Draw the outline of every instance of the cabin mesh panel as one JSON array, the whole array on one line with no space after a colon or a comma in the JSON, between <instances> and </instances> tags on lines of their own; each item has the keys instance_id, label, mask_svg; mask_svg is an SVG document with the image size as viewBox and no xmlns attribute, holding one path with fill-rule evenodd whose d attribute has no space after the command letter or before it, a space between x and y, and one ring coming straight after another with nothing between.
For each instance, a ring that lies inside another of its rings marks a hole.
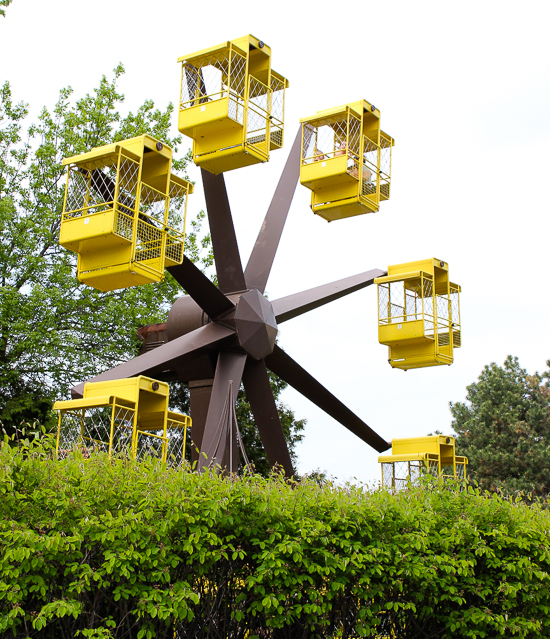
<instances>
[{"instance_id":1,"label":"cabin mesh panel","mask_svg":"<svg viewBox=\"0 0 550 639\"><path fill-rule=\"evenodd\" d=\"M97 212L93 208L93 201L91 198L91 188L90 186L91 172L86 169L73 166L69 166L67 174L66 199L64 207L63 219L68 219L77 218L84 214L87 214L87 207L89 207L91 213ZM103 199L98 205L104 204Z\"/></svg>"},{"instance_id":2,"label":"cabin mesh panel","mask_svg":"<svg viewBox=\"0 0 550 639\"><path fill-rule=\"evenodd\" d=\"M347 163L347 172L358 179L359 175L359 167L361 140L361 120L352 114L349 114L348 119L348 135L347 142L340 143L339 148L336 149L336 155L343 155L347 151L348 160Z\"/></svg>"},{"instance_id":3,"label":"cabin mesh panel","mask_svg":"<svg viewBox=\"0 0 550 639\"><path fill-rule=\"evenodd\" d=\"M437 477L439 476L439 463L438 461L433 459L429 459L428 462L428 466L427 470L430 475Z\"/></svg>"},{"instance_id":4,"label":"cabin mesh panel","mask_svg":"<svg viewBox=\"0 0 550 639\"><path fill-rule=\"evenodd\" d=\"M371 195L376 194L377 190L378 178L379 149L378 145L368 138L364 136L363 141L363 166L362 195Z\"/></svg>"},{"instance_id":5,"label":"cabin mesh panel","mask_svg":"<svg viewBox=\"0 0 550 639\"><path fill-rule=\"evenodd\" d=\"M381 151L380 156L380 171L389 181L391 174L391 147L392 149L391 139L382 132L381 131L380 138L380 147Z\"/></svg>"},{"instance_id":6,"label":"cabin mesh panel","mask_svg":"<svg viewBox=\"0 0 550 639\"><path fill-rule=\"evenodd\" d=\"M378 285L379 317L380 322L384 324L399 323L403 322L405 317L405 289L403 281L386 283Z\"/></svg>"},{"instance_id":7,"label":"cabin mesh panel","mask_svg":"<svg viewBox=\"0 0 550 639\"><path fill-rule=\"evenodd\" d=\"M423 460L410 460L406 461L386 462L382 463L382 483L384 487L393 488L396 490L401 490L407 487L408 483L413 483L417 481L426 470L426 467Z\"/></svg>"},{"instance_id":8,"label":"cabin mesh panel","mask_svg":"<svg viewBox=\"0 0 550 639\"><path fill-rule=\"evenodd\" d=\"M281 149L283 142L284 101L284 95L285 87L284 82L277 78L272 76L271 81L272 100L271 109L270 138L271 145Z\"/></svg>"},{"instance_id":9,"label":"cabin mesh panel","mask_svg":"<svg viewBox=\"0 0 550 639\"><path fill-rule=\"evenodd\" d=\"M465 477L465 464L457 461L456 464L456 474L457 478L462 479L466 478Z\"/></svg>"},{"instance_id":10,"label":"cabin mesh panel","mask_svg":"<svg viewBox=\"0 0 550 639\"><path fill-rule=\"evenodd\" d=\"M309 163L306 159L314 158L315 154L316 134L316 129L312 124L307 123L303 125L302 134L302 163L305 164Z\"/></svg>"},{"instance_id":11,"label":"cabin mesh panel","mask_svg":"<svg viewBox=\"0 0 550 639\"><path fill-rule=\"evenodd\" d=\"M117 201L118 207L124 209L126 213L132 215L136 207L136 199L138 188L138 183L140 163L128 158L121 154L118 170L118 192Z\"/></svg>"},{"instance_id":12,"label":"cabin mesh panel","mask_svg":"<svg viewBox=\"0 0 550 639\"><path fill-rule=\"evenodd\" d=\"M424 319L424 336L434 339L433 294L433 283L430 278L425 277L409 280L404 280L380 284L378 286L379 324L393 324Z\"/></svg>"},{"instance_id":13,"label":"cabin mesh panel","mask_svg":"<svg viewBox=\"0 0 550 639\"><path fill-rule=\"evenodd\" d=\"M83 215L92 214L99 212L110 207L104 198L91 187L91 176L94 169L90 170L86 168L73 166L69 166L67 177L67 187L66 199L63 216L63 220L77 218Z\"/></svg>"},{"instance_id":14,"label":"cabin mesh panel","mask_svg":"<svg viewBox=\"0 0 550 639\"><path fill-rule=\"evenodd\" d=\"M398 282L391 282L389 286L389 292L388 305L389 317L392 323L396 323L403 322L405 318L405 304L404 300L405 296L405 289L403 280Z\"/></svg>"},{"instance_id":15,"label":"cabin mesh panel","mask_svg":"<svg viewBox=\"0 0 550 639\"><path fill-rule=\"evenodd\" d=\"M172 228L181 228L185 221L187 203L188 191L187 186L183 186L170 179L169 190L168 223Z\"/></svg>"},{"instance_id":16,"label":"cabin mesh panel","mask_svg":"<svg viewBox=\"0 0 550 639\"><path fill-rule=\"evenodd\" d=\"M392 488L394 483L394 467L393 463L385 462L381 463L382 469L382 485L388 488Z\"/></svg>"},{"instance_id":17,"label":"cabin mesh panel","mask_svg":"<svg viewBox=\"0 0 550 639\"><path fill-rule=\"evenodd\" d=\"M126 157L121 154L118 170L118 190L116 212L114 227L115 233L130 241L133 239L134 220L138 188L138 181L140 164Z\"/></svg>"},{"instance_id":18,"label":"cabin mesh panel","mask_svg":"<svg viewBox=\"0 0 550 639\"><path fill-rule=\"evenodd\" d=\"M379 324L383 324L392 323L393 314L390 302L390 283L384 283L382 284L378 284L378 306ZM395 313L397 316L397 309L395 309Z\"/></svg>"},{"instance_id":19,"label":"cabin mesh panel","mask_svg":"<svg viewBox=\"0 0 550 639\"><path fill-rule=\"evenodd\" d=\"M230 88L231 92L234 93L244 99L246 84L246 57L238 52L233 50L231 54Z\"/></svg>"},{"instance_id":20,"label":"cabin mesh panel","mask_svg":"<svg viewBox=\"0 0 550 639\"><path fill-rule=\"evenodd\" d=\"M124 453L130 453L131 449L134 424L135 410L123 406L115 405L115 415L113 431L112 452L119 454Z\"/></svg>"},{"instance_id":21,"label":"cabin mesh panel","mask_svg":"<svg viewBox=\"0 0 550 639\"><path fill-rule=\"evenodd\" d=\"M136 460L142 460L148 457L164 460L165 444L168 439L151 432L138 430L137 433Z\"/></svg>"},{"instance_id":22,"label":"cabin mesh panel","mask_svg":"<svg viewBox=\"0 0 550 639\"><path fill-rule=\"evenodd\" d=\"M181 264L183 260L184 248L184 235L176 230L169 229L166 236L165 255L166 259L174 261L177 264Z\"/></svg>"},{"instance_id":23,"label":"cabin mesh panel","mask_svg":"<svg viewBox=\"0 0 550 639\"><path fill-rule=\"evenodd\" d=\"M114 230L116 234L130 241L132 240L133 229L134 225L134 218L133 214L129 214L124 211L119 209L116 213L116 217L115 221Z\"/></svg>"},{"instance_id":24,"label":"cabin mesh panel","mask_svg":"<svg viewBox=\"0 0 550 639\"><path fill-rule=\"evenodd\" d=\"M448 346L450 342L450 335L448 331L443 331L440 327L438 335L438 342L439 346Z\"/></svg>"},{"instance_id":25,"label":"cabin mesh panel","mask_svg":"<svg viewBox=\"0 0 550 639\"><path fill-rule=\"evenodd\" d=\"M228 95L228 83L229 51L225 50L188 62L182 62L182 86L180 108L183 109L193 107L211 101L222 99Z\"/></svg>"},{"instance_id":26,"label":"cabin mesh panel","mask_svg":"<svg viewBox=\"0 0 550 639\"><path fill-rule=\"evenodd\" d=\"M167 196L142 182L140 197L140 210L138 221L135 254L134 259L142 264L146 263L151 268L157 271L163 271L162 249L165 232L164 227L167 210L168 200Z\"/></svg>"},{"instance_id":27,"label":"cabin mesh panel","mask_svg":"<svg viewBox=\"0 0 550 639\"><path fill-rule=\"evenodd\" d=\"M345 150L347 131L347 122L345 113L331 118L327 118L317 122L304 125L312 133L307 145L307 153L304 143L304 151L303 164L309 164L315 161L321 161L345 154Z\"/></svg>"},{"instance_id":28,"label":"cabin mesh panel","mask_svg":"<svg viewBox=\"0 0 550 639\"><path fill-rule=\"evenodd\" d=\"M394 474L397 487L397 481L402 482L406 482L409 478L409 461L399 461L394 463Z\"/></svg>"},{"instance_id":29,"label":"cabin mesh panel","mask_svg":"<svg viewBox=\"0 0 550 639\"><path fill-rule=\"evenodd\" d=\"M411 281L405 281L404 284L405 316L405 321L412 321L422 319L422 295L421 286L419 280L415 280Z\"/></svg>"},{"instance_id":30,"label":"cabin mesh panel","mask_svg":"<svg viewBox=\"0 0 550 639\"><path fill-rule=\"evenodd\" d=\"M87 415L85 409L61 411L58 447L57 452L58 458L64 458L72 452L79 450L86 456L97 449L107 451L111 417L111 407L103 408L103 414L97 412L93 415Z\"/></svg>"},{"instance_id":31,"label":"cabin mesh panel","mask_svg":"<svg viewBox=\"0 0 550 639\"><path fill-rule=\"evenodd\" d=\"M64 457L73 450L80 450L87 456L93 452L102 451L106 453L109 449L109 443L111 432L112 405L97 406L74 410L62 411L59 435L58 457ZM133 426L134 410L123 406L115 405L114 410L114 420L112 450L116 452L121 452L130 446Z\"/></svg>"},{"instance_id":32,"label":"cabin mesh panel","mask_svg":"<svg viewBox=\"0 0 550 639\"><path fill-rule=\"evenodd\" d=\"M168 203L168 197L156 189L144 183L142 183L140 194L140 219L146 216L150 220L160 225L164 224Z\"/></svg>"},{"instance_id":33,"label":"cabin mesh panel","mask_svg":"<svg viewBox=\"0 0 550 639\"><path fill-rule=\"evenodd\" d=\"M176 422L168 419L167 428L167 462L170 466L177 467L181 467L185 461L185 445L186 429L180 422Z\"/></svg>"},{"instance_id":34,"label":"cabin mesh panel","mask_svg":"<svg viewBox=\"0 0 550 639\"><path fill-rule=\"evenodd\" d=\"M437 310L438 320L441 326L448 326L450 317L450 305L449 296L445 294L441 295L436 295L437 305Z\"/></svg>"},{"instance_id":35,"label":"cabin mesh panel","mask_svg":"<svg viewBox=\"0 0 550 639\"><path fill-rule=\"evenodd\" d=\"M390 138L381 132L380 141L380 168L379 172L380 184L380 195L381 199L388 199L390 194L391 170L391 154L392 150Z\"/></svg>"},{"instance_id":36,"label":"cabin mesh panel","mask_svg":"<svg viewBox=\"0 0 550 639\"><path fill-rule=\"evenodd\" d=\"M114 206L115 192L115 187L117 179L117 156L113 154L112 156L88 162L81 166L73 165L68 168L67 196L64 210L63 219L71 219L102 212Z\"/></svg>"},{"instance_id":37,"label":"cabin mesh panel","mask_svg":"<svg viewBox=\"0 0 550 639\"><path fill-rule=\"evenodd\" d=\"M247 127L246 140L247 144L254 147L263 154L267 155L268 151L267 136L267 126L268 122L271 98L270 94L271 90L268 87L251 76L250 79L248 109L247 112Z\"/></svg>"},{"instance_id":38,"label":"cabin mesh panel","mask_svg":"<svg viewBox=\"0 0 550 639\"><path fill-rule=\"evenodd\" d=\"M433 284L433 280L424 276L423 279L423 298L424 336L435 340L435 328L434 305Z\"/></svg>"},{"instance_id":39,"label":"cabin mesh panel","mask_svg":"<svg viewBox=\"0 0 550 639\"><path fill-rule=\"evenodd\" d=\"M417 460L411 460L409 463L409 473L410 481L415 481L420 478L423 472L425 467L423 461Z\"/></svg>"},{"instance_id":40,"label":"cabin mesh panel","mask_svg":"<svg viewBox=\"0 0 550 639\"><path fill-rule=\"evenodd\" d=\"M451 311L451 320L454 325L460 326L460 321L459 298L459 293L458 288L450 284L450 293L449 295Z\"/></svg>"},{"instance_id":41,"label":"cabin mesh panel","mask_svg":"<svg viewBox=\"0 0 550 639\"><path fill-rule=\"evenodd\" d=\"M164 231L148 218L144 216L138 220L137 240L135 250L135 261L146 264L155 270L160 271L162 267L161 258Z\"/></svg>"},{"instance_id":42,"label":"cabin mesh panel","mask_svg":"<svg viewBox=\"0 0 550 639\"><path fill-rule=\"evenodd\" d=\"M232 50L231 59L230 82L228 116L240 124L244 124L244 120L245 100L244 102L246 83L246 57Z\"/></svg>"},{"instance_id":43,"label":"cabin mesh panel","mask_svg":"<svg viewBox=\"0 0 550 639\"><path fill-rule=\"evenodd\" d=\"M451 328L451 320L450 322L451 312L450 301L448 295L436 295L437 313L437 328L439 345L444 346L449 345L452 333Z\"/></svg>"},{"instance_id":44,"label":"cabin mesh panel","mask_svg":"<svg viewBox=\"0 0 550 639\"><path fill-rule=\"evenodd\" d=\"M451 316L453 340L453 346L458 349L461 345L461 326L460 317L459 294L458 287L451 284L450 287L450 295L449 295L451 306Z\"/></svg>"},{"instance_id":45,"label":"cabin mesh panel","mask_svg":"<svg viewBox=\"0 0 550 639\"><path fill-rule=\"evenodd\" d=\"M165 253L166 258L179 264L183 261L184 241L184 233L178 230L185 225L187 198L187 188L171 180L169 190L168 229L166 238Z\"/></svg>"}]
</instances>

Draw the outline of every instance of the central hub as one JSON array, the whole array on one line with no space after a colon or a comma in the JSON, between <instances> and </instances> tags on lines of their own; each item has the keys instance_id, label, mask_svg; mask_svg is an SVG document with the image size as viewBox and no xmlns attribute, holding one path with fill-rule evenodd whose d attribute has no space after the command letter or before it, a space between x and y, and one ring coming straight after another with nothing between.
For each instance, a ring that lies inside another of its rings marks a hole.
<instances>
[{"instance_id":1,"label":"central hub","mask_svg":"<svg viewBox=\"0 0 550 639\"><path fill-rule=\"evenodd\" d=\"M240 345L254 359L259 360L272 353L275 345L275 339L278 331L275 315L271 304L257 289L252 289L241 295L237 303L234 319L236 330Z\"/></svg>"}]
</instances>

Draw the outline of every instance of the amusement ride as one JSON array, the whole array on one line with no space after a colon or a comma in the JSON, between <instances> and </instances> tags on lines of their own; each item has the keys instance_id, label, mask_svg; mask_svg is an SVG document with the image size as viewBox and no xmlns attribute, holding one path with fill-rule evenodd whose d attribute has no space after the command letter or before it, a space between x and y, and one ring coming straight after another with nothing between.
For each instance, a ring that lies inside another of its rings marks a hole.
<instances>
[{"instance_id":1,"label":"amusement ride","mask_svg":"<svg viewBox=\"0 0 550 639\"><path fill-rule=\"evenodd\" d=\"M57 453L61 458L76 448L88 454L101 449L110 455L128 450L137 459L151 454L174 466L183 466L188 429L192 436L192 459L199 471L211 469L232 474L248 463L235 413L237 394L242 382L269 464L292 478L294 471L267 373L269 369L378 452L392 451L380 456L383 484L395 488L426 471L439 476L465 477L467 460L456 455L454 438L441 435L386 441L323 386L275 342L279 324L373 284L377 284L379 341L388 347L388 361L393 368L407 369L453 364L454 349L461 347L459 286L450 281L448 263L432 258L372 270L271 301L266 298L265 290L298 181L311 191L311 211L329 222L379 211L380 203L390 198L393 138L380 129L380 110L364 99L303 117L246 267L242 265L223 173L270 160L270 153L283 147L285 94L289 81L271 68L272 48L256 37L248 35L182 57L178 130L193 140L192 159L201 170L217 277L217 287L184 253L187 202L194 185L172 173L172 149L148 134L94 149L82 155L66 158L67 176L59 244L78 255L78 280L103 292L162 281L167 270L187 294L176 300L165 323L140 329L143 345L138 356L72 388L72 400L55 402L59 413ZM169 384L174 379L189 385L191 417L169 410Z\"/></svg>"}]
</instances>

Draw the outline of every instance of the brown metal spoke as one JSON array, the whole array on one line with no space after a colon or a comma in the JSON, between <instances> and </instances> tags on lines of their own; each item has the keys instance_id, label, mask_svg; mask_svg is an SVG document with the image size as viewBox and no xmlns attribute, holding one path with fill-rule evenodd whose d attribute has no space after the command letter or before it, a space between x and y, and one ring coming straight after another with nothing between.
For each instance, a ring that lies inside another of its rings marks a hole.
<instances>
[{"instance_id":1,"label":"brown metal spoke","mask_svg":"<svg viewBox=\"0 0 550 639\"><path fill-rule=\"evenodd\" d=\"M181 264L168 267L167 270L210 318L215 319L227 313L235 308L233 304L200 270L185 256Z\"/></svg>"},{"instance_id":2,"label":"brown metal spoke","mask_svg":"<svg viewBox=\"0 0 550 639\"><path fill-rule=\"evenodd\" d=\"M219 287L223 293L228 293L246 290L246 285L233 223L223 174L215 175L204 169L201 169L202 178L206 201L210 229Z\"/></svg>"},{"instance_id":3,"label":"brown metal spoke","mask_svg":"<svg viewBox=\"0 0 550 639\"><path fill-rule=\"evenodd\" d=\"M185 355L195 357L211 348L217 348L231 340L234 336L234 331L228 327L217 324L208 324L159 347L111 369L87 381L95 382L126 378L141 375L154 376L155 373L162 372L177 364ZM82 397L84 386L83 382L72 389L73 398Z\"/></svg>"},{"instance_id":4,"label":"brown metal spoke","mask_svg":"<svg viewBox=\"0 0 550 639\"><path fill-rule=\"evenodd\" d=\"M373 284L375 278L385 276L387 273L378 269L374 269L366 272L317 287L276 300L272 303L278 325L279 324L293 318Z\"/></svg>"},{"instance_id":5,"label":"brown metal spoke","mask_svg":"<svg viewBox=\"0 0 550 639\"><path fill-rule=\"evenodd\" d=\"M298 364L279 347L275 346L274 352L265 359L268 368L320 408L377 451L382 453L392 445L384 440L356 415Z\"/></svg>"},{"instance_id":6,"label":"brown metal spoke","mask_svg":"<svg viewBox=\"0 0 550 639\"><path fill-rule=\"evenodd\" d=\"M255 423L258 428L267 458L271 467L282 467L287 477L294 477L294 472L290 456L276 405L271 388L266 366L263 360L258 361L248 357L243 375L243 382L247 398L250 404Z\"/></svg>"},{"instance_id":7,"label":"brown metal spoke","mask_svg":"<svg viewBox=\"0 0 550 639\"><path fill-rule=\"evenodd\" d=\"M249 288L255 288L264 293L269 276L275 257L299 177L301 144L301 126L300 126L280 179L245 270L244 277Z\"/></svg>"}]
</instances>

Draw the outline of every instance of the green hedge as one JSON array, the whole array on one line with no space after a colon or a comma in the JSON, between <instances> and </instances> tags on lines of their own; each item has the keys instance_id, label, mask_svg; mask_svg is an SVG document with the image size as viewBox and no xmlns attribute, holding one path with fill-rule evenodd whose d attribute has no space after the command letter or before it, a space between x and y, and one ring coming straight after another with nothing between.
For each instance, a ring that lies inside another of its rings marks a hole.
<instances>
[{"instance_id":1,"label":"green hedge","mask_svg":"<svg viewBox=\"0 0 550 639\"><path fill-rule=\"evenodd\" d=\"M108 460L104 455L56 461L42 444L12 449L4 444L0 451L1 528L0 537L0 636L59 638L88 637L174 637L174 628L180 638L323 637L389 636L426 638L489 637L550 637L549 511L539 505L528 506L469 490L428 484L396 494L351 486L339 487L306 482L291 486L278 478L251 477L228 479L166 469L152 461L139 464L125 459Z\"/></svg>"}]
</instances>

